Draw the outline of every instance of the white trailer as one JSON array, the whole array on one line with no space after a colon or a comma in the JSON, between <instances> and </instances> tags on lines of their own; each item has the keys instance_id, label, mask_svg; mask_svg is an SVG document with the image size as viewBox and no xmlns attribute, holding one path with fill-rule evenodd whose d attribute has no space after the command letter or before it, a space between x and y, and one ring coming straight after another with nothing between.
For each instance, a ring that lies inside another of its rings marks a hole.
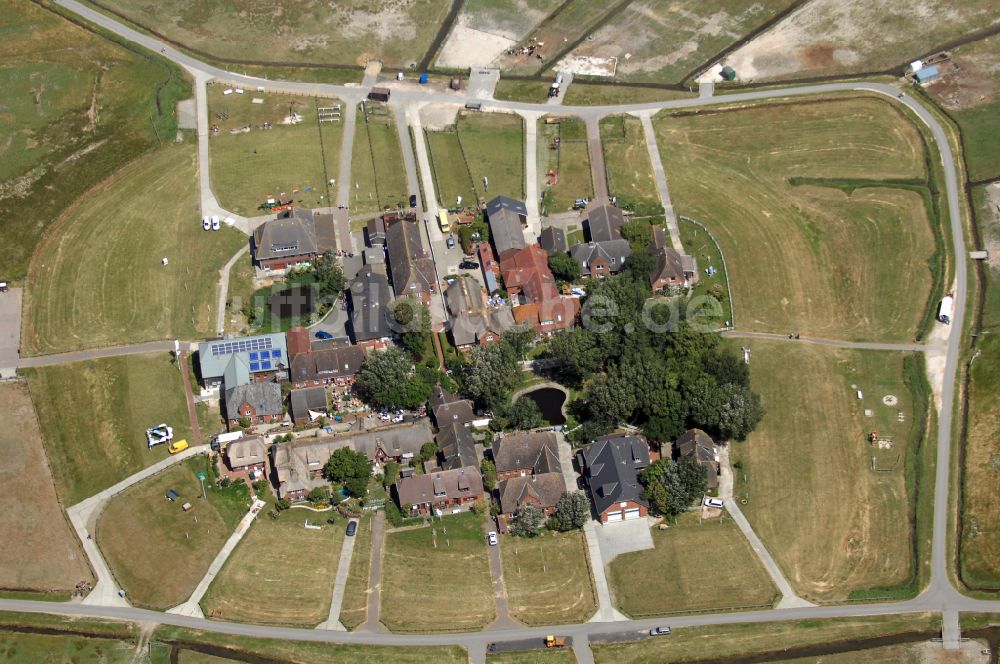
<instances>
[{"instance_id":1,"label":"white trailer","mask_svg":"<svg viewBox=\"0 0 1000 664\"><path fill-rule=\"evenodd\" d=\"M223 433L216 435L211 442L211 449L217 452L222 451L228 444L244 437L244 431L234 431L236 432Z\"/></svg>"},{"instance_id":2,"label":"white trailer","mask_svg":"<svg viewBox=\"0 0 1000 664\"><path fill-rule=\"evenodd\" d=\"M945 324L950 324L952 315L953 314L954 300L953 296L949 294L942 299L939 305L937 316L937 320Z\"/></svg>"}]
</instances>

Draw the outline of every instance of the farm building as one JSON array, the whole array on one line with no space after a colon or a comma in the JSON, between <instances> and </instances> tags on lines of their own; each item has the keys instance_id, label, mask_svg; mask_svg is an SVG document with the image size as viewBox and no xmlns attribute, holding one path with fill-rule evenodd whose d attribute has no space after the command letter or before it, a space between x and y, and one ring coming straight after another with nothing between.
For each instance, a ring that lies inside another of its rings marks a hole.
<instances>
[{"instance_id":1,"label":"farm building","mask_svg":"<svg viewBox=\"0 0 1000 664\"><path fill-rule=\"evenodd\" d=\"M539 244L550 256L560 253L567 253L569 249L568 241L564 229L553 226L549 226L542 230L539 236Z\"/></svg>"},{"instance_id":2,"label":"farm building","mask_svg":"<svg viewBox=\"0 0 1000 664\"><path fill-rule=\"evenodd\" d=\"M924 83L936 78L941 74L937 66L926 66L914 72L914 77L917 83Z\"/></svg>"},{"instance_id":3,"label":"farm building","mask_svg":"<svg viewBox=\"0 0 1000 664\"><path fill-rule=\"evenodd\" d=\"M355 277L348 292L350 305L349 335L355 344L373 347L383 347L391 338L393 334L387 317L388 307L392 300L392 293L385 275L378 272L370 266L365 266Z\"/></svg>"},{"instance_id":4,"label":"farm building","mask_svg":"<svg viewBox=\"0 0 1000 664\"><path fill-rule=\"evenodd\" d=\"M436 291L436 281L433 261L423 247L420 228L415 219L400 218L388 221L386 225L386 244L393 289L396 297L415 296L425 303L429 302L431 294Z\"/></svg>"},{"instance_id":5,"label":"farm building","mask_svg":"<svg viewBox=\"0 0 1000 664\"><path fill-rule=\"evenodd\" d=\"M467 276L463 276L454 280L445 291L448 310L451 315L451 327L450 332L453 341L459 350L466 350L477 345L485 345L499 341L503 334L515 324L510 308L505 306L490 309L486 305L486 300L477 280Z\"/></svg>"}]
</instances>

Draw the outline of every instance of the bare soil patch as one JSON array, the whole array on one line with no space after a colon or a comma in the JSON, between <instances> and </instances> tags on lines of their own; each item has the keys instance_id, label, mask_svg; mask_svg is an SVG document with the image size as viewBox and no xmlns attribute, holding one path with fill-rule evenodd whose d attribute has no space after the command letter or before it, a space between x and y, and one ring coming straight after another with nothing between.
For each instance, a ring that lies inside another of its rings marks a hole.
<instances>
[{"instance_id":1,"label":"bare soil patch","mask_svg":"<svg viewBox=\"0 0 1000 664\"><path fill-rule=\"evenodd\" d=\"M4 461L0 466L0 499L5 507L0 512L0 530L4 540L2 561L0 565L0 589L51 591L70 591L81 581L92 582L93 578L79 543L63 513L57 498L34 409L26 383L17 382L0 385L0 420L5 423L0 429L0 448Z\"/></svg>"}]
</instances>

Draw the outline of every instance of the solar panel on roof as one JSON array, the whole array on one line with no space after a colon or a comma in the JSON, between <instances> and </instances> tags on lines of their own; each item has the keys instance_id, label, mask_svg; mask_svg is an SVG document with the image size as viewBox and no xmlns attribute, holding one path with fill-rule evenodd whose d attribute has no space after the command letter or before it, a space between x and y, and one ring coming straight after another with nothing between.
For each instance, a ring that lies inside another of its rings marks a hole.
<instances>
[{"instance_id":1,"label":"solar panel on roof","mask_svg":"<svg viewBox=\"0 0 1000 664\"><path fill-rule=\"evenodd\" d=\"M249 354L249 358L252 360L257 360L258 358L258 352L252 352Z\"/></svg>"},{"instance_id":2,"label":"solar panel on roof","mask_svg":"<svg viewBox=\"0 0 1000 664\"><path fill-rule=\"evenodd\" d=\"M250 370L253 371L259 371L260 369L260 363L258 362L251 362L250 365Z\"/></svg>"},{"instance_id":3,"label":"solar panel on roof","mask_svg":"<svg viewBox=\"0 0 1000 664\"><path fill-rule=\"evenodd\" d=\"M269 360L265 360L261 362L261 369L263 370L267 370L271 369L271 363Z\"/></svg>"},{"instance_id":4,"label":"solar panel on roof","mask_svg":"<svg viewBox=\"0 0 1000 664\"><path fill-rule=\"evenodd\" d=\"M271 354L272 358L280 358L281 356L281 351L280 349L276 349L271 351Z\"/></svg>"}]
</instances>

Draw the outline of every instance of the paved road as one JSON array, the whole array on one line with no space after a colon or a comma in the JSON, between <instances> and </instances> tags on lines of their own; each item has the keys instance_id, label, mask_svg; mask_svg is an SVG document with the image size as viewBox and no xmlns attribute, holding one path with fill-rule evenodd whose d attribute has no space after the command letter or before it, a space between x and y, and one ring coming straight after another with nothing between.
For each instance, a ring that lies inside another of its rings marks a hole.
<instances>
[{"instance_id":1,"label":"paved road","mask_svg":"<svg viewBox=\"0 0 1000 664\"><path fill-rule=\"evenodd\" d=\"M609 200L609 190L603 150L600 133L599 120L597 116L590 115L585 120L592 177L593 196L598 203L607 204Z\"/></svg>"},{"instance_id":2,"label":"paved road","mask_svg":"<svg viewBox=\"0 0 1000 664\"><path fill-rule=\"evenodd\" d=\"M112 357L158 352L172 352L174 348L174 341L156 341L122 346L116 346L33 357L21 358L18 362L18 368L25 368L49 366ZM190 342L181 341L181 348L188 346Z\"/></svg>"},{"instance_id":3,"label":"paved road","mask_svg":"<svg viewBox=\"0 0 1000 664\"><path fill-rule=\"evenodd\" d=\"M522 111L519 112L523 119L525 131L525 169L524 176L525 202L528 213L528 230L533 233L535 237L541 232L540 197L539 189L540 183L538 172L538 119L545 114L541 112Z\"/></svg>"},{"instance_id":4,"label":"paved road","mask_svg":"<svg viewBox=\"0 0 1000 664\"><path fill-rule=\"evenodd\" d=\"M504 540L501 540L501 544L496 546L487 545L490 570L494 591L496 610L496 617L489 627L495 629L516 628L521 624L511 618L509 612L508 598L503 577L503 572L500 548ZM492 518L487 520L483 530L484 539L487 532L495 529L496 525ZM509 542L511 538L504 538Z\"/></svg>"},{"instance_id":5,"label":"paved road","mask_svg":"<svg viewBox=\"0 0 1000 664\"><path fill-rule=\"evenodd\" d=\"M339 619L345 592L354 547L357 536L345 536L343 542L334 584L330 609L327 621L321 624L318 628L344 631L344 628Z\"/></svg>"},{"instance_id":6,"label":"paved road","mask_svg":"<svg viewBox=\"0 0 1000 664\"><path fill-rule=\"evenodd\" d=\"M654 176L665 217L667 227L673 248L680 253L684 253L680 237L677 219L669 193L663 165L651 119L651 111L633 113L638 116L642 124L649 157L653 170Z\"/></svg>"},{"instance_id":7,"label":"paved road","mask_svg":"<svg viewBox=\"0 0 1000 664\"><path fill-rule=\"evenodd\" d=\"M382 569L386 529L384 511L378 511L373 521L372 543L369 582L368 586L369 590L366 621L359 627L359 631L363 631L379 633L386 633L387 631L380 621L380 605Z\"/></svg>"},{"instance_id":8,"label":"paved road","mask_svg":"<svg viewBox=\"0 0 1000 664\"><path fill-rule=\"evenodd\" d=\"M918 598L903 603L794 608L744 613L689 616L670 620L676 626L725 624L809 618L892 614L919 611L941 611L951 623L955 611L1000 611L1000 601L981 601L961 596L950 584L948 573L948 503L954 389L959 360L967 290L967 266L964 260L956 261L954 329L948 343L939 424L935 481L931 577L928 587ZM362 633L347 634L322 630L303 630L214 622L124 607L58 604L0 599L0 610L52 612L163 623L240 635L309 640L406 645L453 643L478 646L488 639L543 636L548 628L524 628L458 635L397 635ZM919 102L890 85L878 83L829 83L725 95L724 99L698 98L628 105L562 108L585 119L613 113L693 108L713 103L736 103L775 98L853 91L873 92L897 100L928 126L939 149L944 172L945 188L955 256L966 255L960 206L958 178L951 147L943 128ZM72 0L57 0L59 5L108 30L140 44L191 69L198 76L212 76L246 85L270 85L267 80L229 73L199 61ZM335 94L348 103L358 100L365 92L362 88L299 82L281 82L282 89L310 94ZM559 628L560 632L574 635L647 628L660 620L607 623L591 623ZM393 91L393 103L416 101L451 103L465 101L457 96L398 88ZM483 106L514 110L537 111L540 105L517 102L492 101Z\"/></svg>"},{"instance_id":9,"label":"paved road","mask_svg":"<svg viewBox=\"0 0 1000 664\"><path fill-rule=\"evenodd\" d=\"M199 603L210 586L238 544L243 538L259 512L267 504L256 498L253 504L224 545L187 601L169 610L168 612L187 616L204 617Z\"/></svg>"},{"instance_id":10,"label":"paved road","mask_svg":"<svg viewBox=\"0 0 1000 664\"><path fill-rule=\"evenodd\" d=\"M889 343L867 342L854 342L802 336L796 340L789 339L787 334L728 330L721 333L723 337L732 338L764 339L771 340L782 340L800 343L806 343L840 348L860 350L875 350L919 352L940 351L946 348L940 345L915 343Z\"/></svg>"},{"instance_id":11,"label":"paved road","mask_svg":"<svg viewBox=\"0 0 1000 664\"><path fill-rule=\"evenodd\" d=\"M19 354L23 288L10 288L6 293L0 293L0 378L13 378L17 367Z\"/></svg>"}]
</instances>

